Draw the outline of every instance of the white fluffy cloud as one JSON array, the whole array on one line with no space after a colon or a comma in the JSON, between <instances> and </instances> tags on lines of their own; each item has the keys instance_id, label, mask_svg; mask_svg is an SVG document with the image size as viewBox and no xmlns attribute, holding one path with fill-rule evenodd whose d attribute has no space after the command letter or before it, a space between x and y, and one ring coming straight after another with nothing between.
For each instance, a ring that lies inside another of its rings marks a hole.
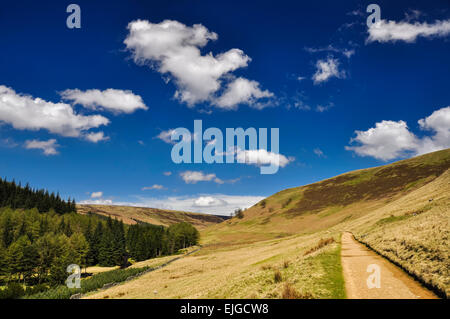
<instances>
[{"instance_id":1,"label":"white fluffy cloud","mask_svg":"<svg viewBox=\"0 0 450 319\"><path fill-rule=\"evenodd\" d=\"M217 105L214 101L217 99L217 95L226 79L230 77L232 72L239 68L246 67L251 60L241 49L231 49L225 52L215 55L211 52L203 55L200 50L211 40L216 40L218 37L216 33L210 31L201 24L195 24L190 27L177 21L165 20L159 23L152 23L146 20L136 20L129 23L128 28L129 32L124 42L128 50L132 52L134 61L139 64L146 64L157 70L160 74L167 75L173 79L177 87L175 97L191 106L197 103L210 102ZM233 97L236 102L245 103L252 105L260 91L253 90L247 101L243 101L243 96ZM232 96L228 95L227 102L231 101Z\"/></svg>"},{"instance_id":2,"label":"white fluffy cloud","mask_svg":"<svg viewBox=\"0 0 450 319\"><path fill-rule=\"evenodd\" d=\"M420 127L424 130L430 131L436 133L430 137L425 137L421 139L419 149L416 151L420 154L431 152L436 150L443 149L450 147L450 106L435 111L429 116L425 118L418 121Z\"/></svg>"},{"instance_id":3,"label":"white fluffy cloud","mask_svg":"<svg viewBox=\"0 0 450 319\"><path fill-rule=\"evenodd\" d=\"M264 98L268 98L273 97L273 93L272 93L267 90L262 91L259 87L259 83L255 81L251 81L241 77L239 77L232 82L228 84L226 89L222 96L221 96L214 102L218 107L228 109L232 109L236 108L240 104L248 104L253 106L257 108L263 108L265 104L258 103L257 100Z\"/></svg>"},{"instance_id":4,"label":"white fluffy cloud","mask_svg":"<svg viewBox=\"0 0 450 319\"><path fill-rule=\"evenodd\" d=\"M180 174L185 183L190 184L194 184L201 181L214 181L215 183L222 184L225 182L217 177L215 173L206 174L201 171L188 171L190 170L182 172Z\"/></svg>"},{"instance_id":5,"label":"white fluffy cloud","mask_svg":"<svg viewBox=\"0 0 450 319\"><path fill-rule=\"evenodd\" d=\"M45 155L55 155L59 152L55 149L60 146L57 143L56 139L50 139L46 141L34 140L27 140L25 143L25 148L28 149L38 149L42 150Z\"/></svg>"},{"instance_id":6,"label":"white fluffy cloud","mask_svg":"<svg viewBox=\"0 0 450 319\"><path fill-rule=\"evenodd\" d=\"M84 91L77 89L69 89L60 93L63 99L71 101L75 104L80 104L87 108L94 110L104 109L116 113L132 113L139 109L147 110L148 108L144 103L141 97L128 90L110 89L112 88L101 91L97 89L92 89Z\"/></svg>"},{"instance_id":7,"label":"white fluffy cloud","mask_svg":"<svg viewBox=\"0 0 450 319\"><path fill-rule=\"evenodd\" d=\"M346 147L347 150L352 150L357 154L363 156L371 156L383 160L388 160L404 156L405 152L415 149L417 144L417 138L408 129L406 122L402 121L383 121L376 124L374 128L371 128L366 131L356 131L356 137L351 139L351 142L357 142L361 144L360 146Z\"/></svg>"},{"instance_id":8,"label":"white fluffy cloud","mask_svg":"<svg viewBox=\"0 0 450 319\"><path fill-rule=\"evenodd\" d=\"M360 144L357 146L346 146L346 149L352 151L361 156L369 156L383 160L389 160L410 155L418 155L447 148L450 147L450 105L434 112L429 116L418 121L419 124L422 129L434 132L434 136L428 136L421 138L418 137L409 130L405 121L383 121L375 124L375 127L371 128L366 131L356 131L356 137L351 139L351 143L356 142Z\"/></svg>"},{"instance_id":9,"label":"white fluffy cloud","mask_svg":"<svg viewBox=\"0 0 450 319\"><path fill-rule=\"evenodd\" d=\"M0 85L0 122L4 122L12 125L15 129L26 130L36 130L45 129L52 133L68 137L80 137L89 129L109 124L109 120L101 115L92 115L88 116L76 114L69 104L48 102L42 99L16 93L13 89Z\"/></svg>"},{"instance_id":10,"label":"white fluffy cloud","mask_svg":"<svg viewBox=\"0 0 450 319\"><path fill-rule=\"evenodd\" d=\"M92 192L91 194L91 198L101 198L103 196L103 192L99 191L97 192Z\"/></svg>"},{"instance_id":11,"label":"white fluffy cloud","mask_svg":"<svg viewBox=\"0 0 450 319\"><path fill-rule=\"evenodd\" d=\"M162 131L154 138L157 138L169 144L176 144L176 141L173 141L171 138L172 134L175 133L176 133L176 129L168 129L170 130ZM188 136L184 135L183 136L183 140L189 142L191 141L192 135L194 136L194 140L196 140L198 134L194 133Z\"/></svg>"},{"instance_id":12,"label":"white fluffy cloud","mask_svg":"<svg viewBox=\"0 0 450 319\"><path fill-rule=\"evenodd\" d=\"M162 185L156 184L153 184L155 185L144 187L143 186L141 190L163 190L166 188Z\"/></svg>"},{"instance_id":13,"label":"white fluffy cloud","mask_svg":"<svg viewBox=\"0 0 450 319\"><path fill-rule=\"evenodd\" d=\"M229 216L235 209L239 208L244 209L252 206L265 198L261 196L239 196L219 194L200 194L195 196L181 196L165 197L151 198L138 196L136 202L127 202L113 201L109 199L90 199L79 202L81 204L94 204L117 205L122 205L142 207L147 207L185 211L199 212L203 213Z\"/></svg>"},{"instance_id":14,"label":"white fluffy cloud","mask_svg":"<svg viewBox=\"0 0 450 319\"><path fill-rule=\"evenodd\" d=\"M287 158L286 156L265 150L266 149L258 149L256 150L237 150L236 157L237 161L242 163L258 165L258 166L265 165L277 165L280 167L284 167L295 159L292 157Z\"/></svg>"},{"instance_id":15,"label":"white fluffy cloud","mask_svg":"<svg viewBox=\"0 0 450 319\"><path fill-rule=\"evenodd\" d=\"M99 205L114 205L115 203L110 199L105 199L99 198L101 199L94 199L96 200L91 199L80 201L80 204L84 204ZM135 205L133 206L137 206L139 205ZM121 204L116 204L119 205Z\"/></svg>"},{"instance_id":16,"label":"white fluffy cloud","mask_svg":"<svg viewBox=\"0 0 450 319\"><path fill-rule=\"evenodd\" d=\"M96 143L100 141L110 140L109 139L109 137L105 136L103 132L99 131L101 132L95 132L85 134L85 139L91 142Z\"/></svg>"},{"instance_id":17,"label":"white fluffy cloud","mask_svg":"<svg viewBox=\"0 0 450 319\"><path fill-rule=\"evenodd\" d=\"M227 205L227 202L222 199L213 197L214 196L201 196L194 200L193 206L196 207L212 207L223 206Z\"/></svg>"},{"instance_id":18,"label":"white fluffy cloud","mask_svg":"<svg viewBox=\"0 0 450 319\"><path fill-rule=\"evenodd\" d=\"M318 60L316 63L316 71L312 78L315 84L319 84L328 81L331 77L341 78L345 78L345 72L339 70L339 60L331 57L329 57L325 60Z\"/></svg>"},{"instance_id":19,"label":"white fluffy cloud","mask_svg":"<svg viewBox=\"0 0 450 319\"><path fill-rule=\"evenodd\" d=\"M174 144L174 143L171 139L172 133L176 132L175 131L174 129L168 129L170 130L162 131L155 137L165 142L166 143L170 144Z\"/></svg>"},{"instance_id":20,"label":"white fluffy cloud","mask_svg":"<svg viewBox=\"0 0 450 319\"><path fill-rule=\"evenodd\" d=\"M368 31L369 35L366 41L369 42L390 42L388 41L397 42L395 41L415 42L418 37L430 38L431 37L444 37L450 34L450 20L440 21L436 21L430 24L425 22L421 23L417 22L412 23L408 21L399 21L401 22L381 20L369 26Z\"/></svg>"}]
</instances>

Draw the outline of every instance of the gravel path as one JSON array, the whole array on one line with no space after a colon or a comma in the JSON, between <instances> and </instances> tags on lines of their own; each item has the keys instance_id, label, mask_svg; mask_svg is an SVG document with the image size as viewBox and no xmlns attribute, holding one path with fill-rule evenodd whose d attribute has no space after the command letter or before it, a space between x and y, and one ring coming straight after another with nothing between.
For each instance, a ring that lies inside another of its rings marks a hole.
<instances>
[{"instance_id":1,"label":"gravel path","mask_svg":"<svg viewBox=\"0 0 450 319\"><path fill-rule=\"evenodd\" d=\"M346 288L347 298L352 299L433 299L437 298L432 292L422 286L416 281L402 270L355 240L351 233L345 232L342 236L342 249L341 253L342 263ZM378 269L380 274L379 287L369 288L367 282L370 275L369 285L377 286L374 269ZM368 272L369 265L376 265Z\"/></svg>"}]
</instances>

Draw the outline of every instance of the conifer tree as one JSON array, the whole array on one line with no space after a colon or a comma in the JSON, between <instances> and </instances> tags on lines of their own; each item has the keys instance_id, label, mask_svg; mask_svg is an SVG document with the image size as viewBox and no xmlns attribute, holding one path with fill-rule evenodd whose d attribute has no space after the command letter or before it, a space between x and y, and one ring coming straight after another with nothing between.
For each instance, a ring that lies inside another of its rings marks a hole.
<instances>
[{"instance_id":1,"label":"conifer tree","mask_svg":"<svg viewBox=\"0 0 450 319\"><path fill-rule=\"evenodd\" d=\"M6 220L3 226L3 243L6 249L7 248L8 248L11 243L13 242L14 238L13 225L10 217L9 214L6 218Z\"/></svg>"},{"instance_id":2,"label":"conifer tree","mask_svg":"<svg viewBox=\"0 0 450 319\"><path fill-rule=\"evenodd\" d=\"M4 246L0 244L0 277L8 276L9 272L8 256L8 252L7 250Z\"/></svg>"},{"instance_id":3,"label":"conifer tree","mask_svg":"<svg viewBox=\"0 0 450 319\"><path fill-rule=\"evenodd\" d=\"M90 242L89 252L88 253L91 259L92 266L93 265L95 265L99 263L99 255L101 242L103 235L103 226L102 222L98 222Z\"/></svg>"}]
</instances>

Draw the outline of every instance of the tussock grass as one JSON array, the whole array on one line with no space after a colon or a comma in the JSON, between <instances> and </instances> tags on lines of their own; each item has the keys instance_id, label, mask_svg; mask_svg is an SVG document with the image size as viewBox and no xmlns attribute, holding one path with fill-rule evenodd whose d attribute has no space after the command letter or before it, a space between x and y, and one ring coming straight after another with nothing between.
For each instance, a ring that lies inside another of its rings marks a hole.
<instances>
[{"instance_id":1,"label":"tussock grass","mask_svg":"<svg viewBox=\"0 0 450 319\"><path fill-rule=\"evenodd\" d=\"M290 283L285 283L283 290L281 294L281 298L284 299L313 299L314 297L312 294L308 293L301 293L296 290Z\"/></svg>"},{"instance_id":2,"label":"tussock grass","mask_svg":"<svg viewBox=\"0 0 450 319\"><path fill-rule=\"evenodd\" d=\"M272 265L264 265L260 267L262 268L260 269L264 270L268 270L272 269Z\"/></svg>"},{"instance_id":3,"label":"tussock grass","mask_svg":"<svg viewBox=\"0 0 450 319\"><path fill-rule=\"evenodd\" d=\"M277 283L281 282L283 279L282 275L280 271L280 269L279 271L278 269L274 271L274 282Z\"/></svg>"},{"instance_id":4,"label":"tussock grass","mask_svg":"<svg viewBox=\"0 0 450 319\"><path fill-rule=\"evenodd\" d=\"M320 240L317 245L308 250L304 253L304 257L305 256L314 252L322 248L335 242L334 238L330 237L331 238L321 239Z\"/></svg>"}]
</instances>

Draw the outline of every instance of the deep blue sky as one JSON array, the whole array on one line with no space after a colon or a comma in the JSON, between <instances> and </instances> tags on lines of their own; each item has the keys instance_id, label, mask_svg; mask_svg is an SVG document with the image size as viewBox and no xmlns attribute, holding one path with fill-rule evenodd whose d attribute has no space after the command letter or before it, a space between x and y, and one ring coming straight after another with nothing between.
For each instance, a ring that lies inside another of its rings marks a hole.
<instances>
[{"instance_id":1,"label":"deep blue sky","mask_svg":"<svg viewBox=\"0 0 450 319\"><path fill-rule=\"evenodd\" d=\"M73 106L79 114L102 114L112 122L102 129L110 140L91 144L83 139L60 136L43 129L36 131L15 129L8 123L0 124L0 175L59 192L64 196L74 196L78 201L89 200L91 192L103 192L101 199L160 206L168 195L188 202L200 196L223 194L233 196L267 196L286 188L307 184L351 170L381 165L394 160L383 161L369 156L363 157L345 149L357 130L365 131L382 120L405 121L411 131L420 138L427 133L420 129L417 121L450 104L449 78L450 64L450 37L419 37L413 42L365 42L368 35L365 8L371 1L253 1L75 1L3 1L0 10L0 84L11 88L17 92L57 103L61 100L59 92L68 89L123 89L141 96L148 109L120 115L90 111L78 105ZM232 74L257 81L275 95L274 106L259 110L243 105L228 111L212 108L212 114L199 113L198 109L210 107L207 103L190 108L173 97L176 88L172 81L166 83L159 72L134 63L123 42L127 35L127 24L137 18L157 23L169 18L190 26L197 23L218 34L218 40L209 42L202 52L217 54L237 47L253 59L246 68L239 69ZM181 126L192 129L194 119L202 119L204 127L280 127L280 153L296 159L274 175L260 175L258 167L252 165L190 164L173 164L170 157L171 145L154 137L162 131ZM380 5L382 19L400 21L405 19L405 13L419 10L422 14L416 18L420 22L450 19L449 1L409 1L375 1ZM311 79L316 70L316 61L331 56L340 62L339 69L345 72L345 78L332 78L316 86ZM219 184L212 182L185 183L178 174L189 169L213 174L224 180L241 178L238 182ZM49 140L53 138L60 144L57 155L46 156L39 150L22 147L27 139ZM82 29L68 29L65 24L67 16L66 8L72 2L81 6ZM335 51L308 52L305 48L323 48L330 45L342 49L351 49L356 52L349 58ZM309 112L292 106L300 100L312 108ZM163 185L165 189L141 191L142 186ZM316 105L334 106L323 112L315 111ZM325 156L315 154L314 149L320 149ZM166 171L172 172L171 176L162 175ZM342 27L347 23L355 23L350 27ZM224 211L212 208L207 212Z\"/></svg>"}]
</instances>

